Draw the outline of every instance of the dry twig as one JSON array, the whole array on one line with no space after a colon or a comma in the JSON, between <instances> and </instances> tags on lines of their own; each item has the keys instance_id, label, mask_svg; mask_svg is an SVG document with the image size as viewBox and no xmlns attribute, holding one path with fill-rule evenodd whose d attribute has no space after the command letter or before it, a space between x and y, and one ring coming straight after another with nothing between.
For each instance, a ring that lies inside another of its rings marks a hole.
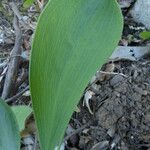
<instances>
[{"instance_id":1,"label":"dry twig","mask_svg":"<svg viewBox=\"0 0 150 150\"><path fill-rule=\"evenodd\" d=\"M13 90L14 86L15 85L18 71L20 57L12 57L14 56L21 55L21 51L22 39L22 33L20 28L19 27L18 19L15 13L14 12L14 17L13 24L15 31L16 38L15 39L15 44L13 50L12 50L8 66L8 68L4 84L4 86L1 98L4 99L8 98L11 94Z\"/></svg>"},{"instance_id":2,"label":"dry twig","mask_svg":"<svg viewBox=\"0 0 150 150\"><path fill-rule=\"evenodd\" d=\"M128 76L122 73L112 72L101 71L99 72L103 74L114 75L118 75L122 76L126 78L128 78Z\"/></svg>"},{"instance_id":3,"label":"dry twig","mask_svg":"<svg viewBox=\"0 0 150 150\"><path fill-rule=\"evenodd\" d=\"M28 90L29 90L29 86L28 86L20 92L15 95L12 97L5 100L5 102L8 102L6 103L11 102L17 99L18 98L24 93Z\"/></svg>"},{"instance_id":4,"label":"dry twig","mask_svg":"<svg viewBox=\"0 0 150 150\"><path fill-rule=\"evenodd\" d=\"M12 10L13 10L14 15L16 15L19 20L22 20L22 17L15 3L14 2L10 2L9 5L10 5Z\"/></svg>"}]
</instances>

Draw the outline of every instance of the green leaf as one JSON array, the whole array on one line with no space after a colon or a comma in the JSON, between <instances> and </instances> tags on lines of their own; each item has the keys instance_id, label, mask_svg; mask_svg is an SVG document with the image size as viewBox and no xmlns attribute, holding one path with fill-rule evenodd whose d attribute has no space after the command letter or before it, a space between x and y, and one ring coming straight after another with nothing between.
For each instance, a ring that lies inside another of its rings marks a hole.
<instances>
[{"instance_id":1,"label":"green leaf","mask_svg":"<svg viewBox=\"0 0 150 150\"><path fill-rule=\"evenodd\" d=\"M25 0L24 4L23 2L23 7L26 8L30 7L34 2L36 0Z\"/></svg>"},{"instance_id":2,"label":"green leaf","mask_svg":"<svg viewBox=\"0 0 150 150\"><path fill-rule=\"evenodd\" d=\"M13 106L11 107L13 112L14 112L15 115L18 122L20 133L23 129L24 131L25 125L25 121L30 114L31 114L32 110L30 107L21 105L22 106Z\"/></svg>"},{"instance_id":3,"label":"green leaf","mask_svg":"<svg viewBox=\"0 0 150 150\"><path fill-rule=\"evenodd\" d=\"M30 70L30 82L33 105L35 116L39 134L40 142L42 150L54 150L55 145L60 145L62 139L66 128L72 114L86 86L91 78L107 59L111 54L117 45L122 32L123 24L121 12L115 0L51 0L48 4L45 10L40 17L36 31L33 43Z\"/></svg>"},{"instance_id":4,"label":"green leaf","mask_svg":"<svg viewBox=\"0 0 150 150\"><path fill-rule=\"evenodd\" d=\"M140 33L140 37L145 40L150 39L150 31L144 31Z\"/></svg>"},{"instance_id":5,"label":"green leaf","mask_svg":"<svg viewBox=\"0 0 150 150\"><path fill-rule=\"evenodd\" d=\"M0 150L20 150L20 141L19 130L17 122L15 117L12 111L9 106L5 103L3 102L5 101L0 100Z\"/></svg>"}]
</instances>

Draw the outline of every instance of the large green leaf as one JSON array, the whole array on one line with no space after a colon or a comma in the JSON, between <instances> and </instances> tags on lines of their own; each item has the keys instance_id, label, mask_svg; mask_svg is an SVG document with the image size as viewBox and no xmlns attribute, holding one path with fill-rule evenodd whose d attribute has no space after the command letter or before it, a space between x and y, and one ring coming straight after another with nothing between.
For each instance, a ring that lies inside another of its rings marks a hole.
<instances>
[{"instance_id":1,"label":"large green leaf","mask_svg":"<svg viewBox=\"0 0 150 150\"><path fill-rule=\"evenodd\" d=\"M5 104L1 99L0 102L0 150L20 150L20 141L19 130L17 122L15 117L13 113L7 104Z\"/></svg>"},{"instance_id":2,"label":"large green leaf","mask_svg":"<svg viewBox=\"0 0 150 150\"><path fill-rule=\"evenodd\" d=\"M94 74L102 65L107 59L115 48L120 38L122 30L122 18L120 10L115 0L51 0L48 4L45 10L40 17L36 31L33 43L30 70L30 82L33 105L42 150L54 150L55 145L59 145L62 139L68 122L81 96L84 89Z\"/></svg>"}]
</instances>

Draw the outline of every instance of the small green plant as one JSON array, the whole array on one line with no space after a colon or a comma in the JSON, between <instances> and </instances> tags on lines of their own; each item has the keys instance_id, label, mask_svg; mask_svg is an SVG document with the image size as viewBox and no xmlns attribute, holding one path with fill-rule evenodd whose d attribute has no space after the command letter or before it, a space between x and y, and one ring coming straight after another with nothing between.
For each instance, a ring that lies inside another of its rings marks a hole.
<instances>
[{"instance_id":1,"label":"small green plant","mask_svg":"<svg viewBox=\"0 0 150 150\"><path fill-rule=\"evenodd\" d=\"M24 0L23 7L26 8L30 7L35 1L36 0Z\"/></svg>"},{"instance_id":2,"label":"small green plant","mask_svg":"<svg viewBox=\"0 0 150 150\"><path fill-rule=\"evenodd\" d=\"M140 37L144 40L150 39L150 31L144 31L140 33Z\"/></svg>"}]
</instances>

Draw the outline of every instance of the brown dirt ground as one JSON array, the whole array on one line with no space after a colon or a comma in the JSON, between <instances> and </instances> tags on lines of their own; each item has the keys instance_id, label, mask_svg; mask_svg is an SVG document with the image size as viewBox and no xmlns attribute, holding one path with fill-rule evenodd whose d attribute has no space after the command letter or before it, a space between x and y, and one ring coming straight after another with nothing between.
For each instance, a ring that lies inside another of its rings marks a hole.
<instances>
[{"instance_id":1,"label":"brown dirt ground","mask_svg":"<svg viewBox=\"0 0 150 150\"><path fill-rule=\"evenodd\" d=\"M90 101L90 106L93 111L93 115L89 113L87 107L83 107L82 101L79 106L81 112L77 113L74 113L73 118L71 124L73 128L78 129L87 124L87 126L79 133L72 136L68 141L68 149L75 147L82 150L105 150L110 149L119 150L146 150L150 149L150 60L146 60L142 60L137 62L125 61L120 61L113 63L115 67L114 71L125 75L128 77L125 77L119 74L113 75L105 75L100 72L97 76L96 81L88 86L87 90L93 91L94 95Z\"/></svg>"}]
</instances>

